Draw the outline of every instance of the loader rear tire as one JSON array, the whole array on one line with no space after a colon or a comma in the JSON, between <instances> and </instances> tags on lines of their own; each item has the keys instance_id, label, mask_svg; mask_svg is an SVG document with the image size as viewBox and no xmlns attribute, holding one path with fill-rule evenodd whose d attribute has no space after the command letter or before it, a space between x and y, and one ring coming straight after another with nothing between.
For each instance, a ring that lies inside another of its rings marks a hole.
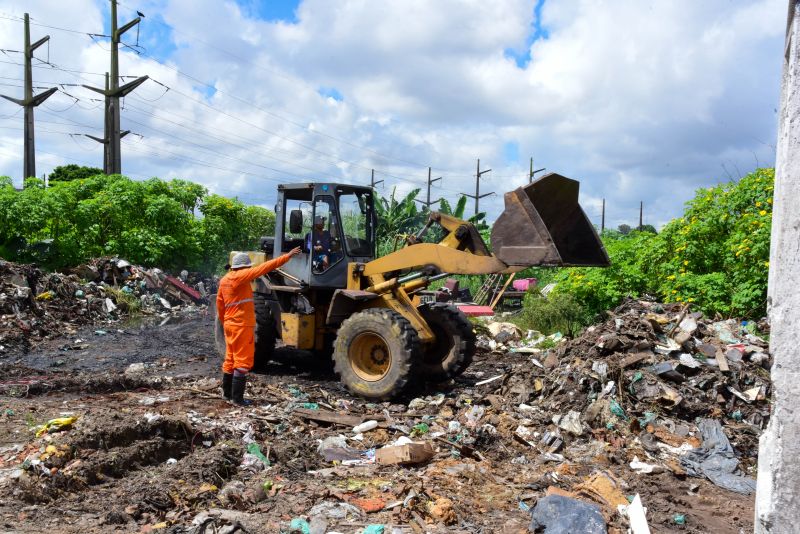
<instances>
[{"instance_id":1,"label":"loader rear tire","mask_svg":"<svg viewBox=\"0 0 800 534\"><path fill-rule=\"evenodd\" d=\"M419 369L421 377L431 382L442 381L458 376L464 372L471 363L476 349L476 337L472 325L464 313L456 307L451 305L438 303L419 308L420 313L436 335L436 340L423 348L424 353Z\"/></svg>"},{"instance_id":2,"label":"loader rear tire","mask_svg":"<svg viewBox=\"0 0 800 534\"><path fill-rule=\"evenodd\" d=\"M399 313L386 309L374 308L353 314L342 323L334 344L334 369L347 388L354 394L373 399L387 399L398 395L407 387L415 372L415 355L419 352L420 346L418 334L408 321Z\"/></svg>"},{"instance_id":3,"label":"loader rear tire","mask_svg":"<svg viewBox=\"0 0 800 534\"><path fill-rule=\"evenodd\" d=\"M269 360L273 357L277 336L274 318L266 298L263 294L258 293L254 293L254 305L256 318L255 341L254 369L263 369Z\"/></svg>"}]
</instances>

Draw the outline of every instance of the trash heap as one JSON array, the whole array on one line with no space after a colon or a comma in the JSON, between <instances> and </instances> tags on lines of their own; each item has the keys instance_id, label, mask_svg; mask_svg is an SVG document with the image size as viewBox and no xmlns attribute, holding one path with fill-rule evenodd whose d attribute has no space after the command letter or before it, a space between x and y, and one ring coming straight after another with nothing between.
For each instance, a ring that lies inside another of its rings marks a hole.
<instances>
[{"instance_id":1,"label":"trash heap","mask_svg":"<svg viewBox=\"0 0 800 534\"><path fill-rule=\"evenodd\" d=\"M759 435L769 420L770 358L763 335L765 327L737 321L710 321L684 307L631 299L610 313L607 320L571 340L549 339L544 349L539 338L489 325L479 344L496 341L495 352L480 349L472 366L453 383L431 386L413 398L378 403L353 397L338 382L270 373L252 375L248 393L256 403L245 410L219 400L218 381L208 377L172 382L156 375L159 391L142 389L119 394L126 408L124 423L108 405L76 409L71 430L44 430L40 438L8 458L7 467L22 465L0 487L14 498L29 502L114 501L106 522L195 534L235 527L247 532L358 533L460 532L561 533L738 532L752 529L752 497ZM112 500L107 497L111 482L94 480L95 473L112 473L120 482ZM159 373L163 367L138 365L125 373ZM145 461L133 453L144 445L158 447ZM120 473L125 455L131 456L129 473ZM120 443L106 438L112 427Z\"/></svg>"},{"instance_id":2,"label":"trash heap","mask_svg":"<svg viewBox=\"0 0 800 534\"><path fill-rule=\"evenodd\" d=\"M135 314L164 316L197 312L207 302L208 288L213 289L214 280L194 278L194 287L186 271L179 277L169 276L158 268L146 269L117 258L101 258L71 270L67 273L46 273L31 264L18 264L0 260L0 355L14 348L29 351L32 342L72 332L78 327L91 324L110 324Z\"/></svg>"},{"instance_id":3,"label":"trash heap","mask_svg":"<svg viewBox=\"0 0 800 534\"><path fill-rule=\"evenodd\" d=\"M754 493L759 434L769 421L771 385L769 375L771 361L766 340L755 333L768 330L768 325L731 320L711 321L686 307L629 299L611 313L604 323L587 328L579 338L558 343L555 349L541 351L539 333L514 333L509 323L487 325L494 338L482 340L484 345L498 344L498 352L531 355L529 369L494 376L484 382L497 385L485 397L498 411L517 414L514 438L540 453L538 457L562 464L575 460L575 452L585 444L624 452L624 463L637 475L667 473L679 478L702 477L723 489L745 495ZM560 504L547 502L533 510L534 526L543 526L544 518L565 513ZM603 499L585 497L586 492L556 484L547 489L547 495L559 495L603 503ZM604 484L619 488L627 477L603 473ZM638 530L631 518L628 526L634 533L647 532L643 513ZM618 502L626 510L634 503ZM675 515L674 522L684 521L680 513ZM606 531L585 527L587 532Z\"/></svg>"}]
</instances>

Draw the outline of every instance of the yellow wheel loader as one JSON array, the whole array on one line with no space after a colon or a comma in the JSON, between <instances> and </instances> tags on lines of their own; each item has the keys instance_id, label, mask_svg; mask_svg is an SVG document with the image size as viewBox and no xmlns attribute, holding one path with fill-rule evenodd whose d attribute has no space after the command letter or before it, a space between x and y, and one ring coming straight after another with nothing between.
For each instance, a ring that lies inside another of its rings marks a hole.
<instances>
[{"instance_id":1,"label":"yellow wheel loader","mask_svg":"<svg viewBox=\"0 0 800 534\"><path fill-rule=\"evenodd\" d=\"M453 305L421 304L415 294L437 279L456 274L512 273L530 266L607 266L610 262L600 239L578 203L579 182L553 173L504 195L505 210L495 222L491 234L491 251L472 224L442 213L432 212L426 224L397 251L376 259L374 192L371 188L327 183L279 185L275 237L262 238L262 251L249 253L255 265L300 245L303 252L281 268L254 282L257 321L256 336L256 366L271 358L277 338L286 346L313 351L333 360L335 371L353 394L384 400L400 393L413 381L440 381L460 375L471 363L475 350L475 334L466 316ZM218 320L214 321L217 347L224 354L224 335ZM426 243L429 233L445 237ZM431 233L433 225L442 229Z\"/></svg>"}]
</instances>

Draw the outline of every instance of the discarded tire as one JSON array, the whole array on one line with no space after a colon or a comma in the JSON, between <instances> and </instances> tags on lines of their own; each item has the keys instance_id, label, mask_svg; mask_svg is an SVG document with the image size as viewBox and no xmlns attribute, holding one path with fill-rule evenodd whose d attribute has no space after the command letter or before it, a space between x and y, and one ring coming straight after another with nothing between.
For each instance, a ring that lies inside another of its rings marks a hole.
<instances>
[{"instance_id":1,"label":"discarded tire","mask_svg":"<svg viewBox=\"0 0 800 534\"><path fill-rule=\"evenodd\" d=\"M351 392L364 397L376 399L386 399L397 395L405 389L414 373L415 355L419 350L419 340L417 332L406 319L396 312L385 309L370 309L355 314L344 321L339 330L334 346L334 369Z\"/></svg>"},{"instance_id":2,"label":"discarded tire","mask_svg":"<svg viewBox=\"0 0 800 534\"><path fill-rule=\"evenodd\" d=\"M440 303L425 306L419 309L422 316L436 334L436 339L432 344L425 346L422 360L419 365L418 369L422 377L430 381L443 381L457 376L464 372L471 363L476 349L476 337L472 325L464 313L454 306Z\"/></svg>"}]
</instances>

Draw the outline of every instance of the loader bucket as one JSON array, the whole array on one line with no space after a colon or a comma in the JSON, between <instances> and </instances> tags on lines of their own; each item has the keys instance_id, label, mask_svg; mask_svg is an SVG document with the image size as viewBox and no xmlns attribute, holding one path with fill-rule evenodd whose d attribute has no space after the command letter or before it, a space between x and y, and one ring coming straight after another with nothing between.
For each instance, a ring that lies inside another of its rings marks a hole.
<instances>
[{"instance_id":1,"label":"loader bucket","mask_svg":"<svg viewBox=\"0 0 800 534\"><path fill-rule=\"evenodd\" d=\"M610 262L600 238L578 203L579 182L554 173L550 173L528 185L504 194L505 209L493 226L491 237L492 250L496 257L510 267L522 267L543 265L564 266L608 266Z\"/></svg>"}]
</instances>

